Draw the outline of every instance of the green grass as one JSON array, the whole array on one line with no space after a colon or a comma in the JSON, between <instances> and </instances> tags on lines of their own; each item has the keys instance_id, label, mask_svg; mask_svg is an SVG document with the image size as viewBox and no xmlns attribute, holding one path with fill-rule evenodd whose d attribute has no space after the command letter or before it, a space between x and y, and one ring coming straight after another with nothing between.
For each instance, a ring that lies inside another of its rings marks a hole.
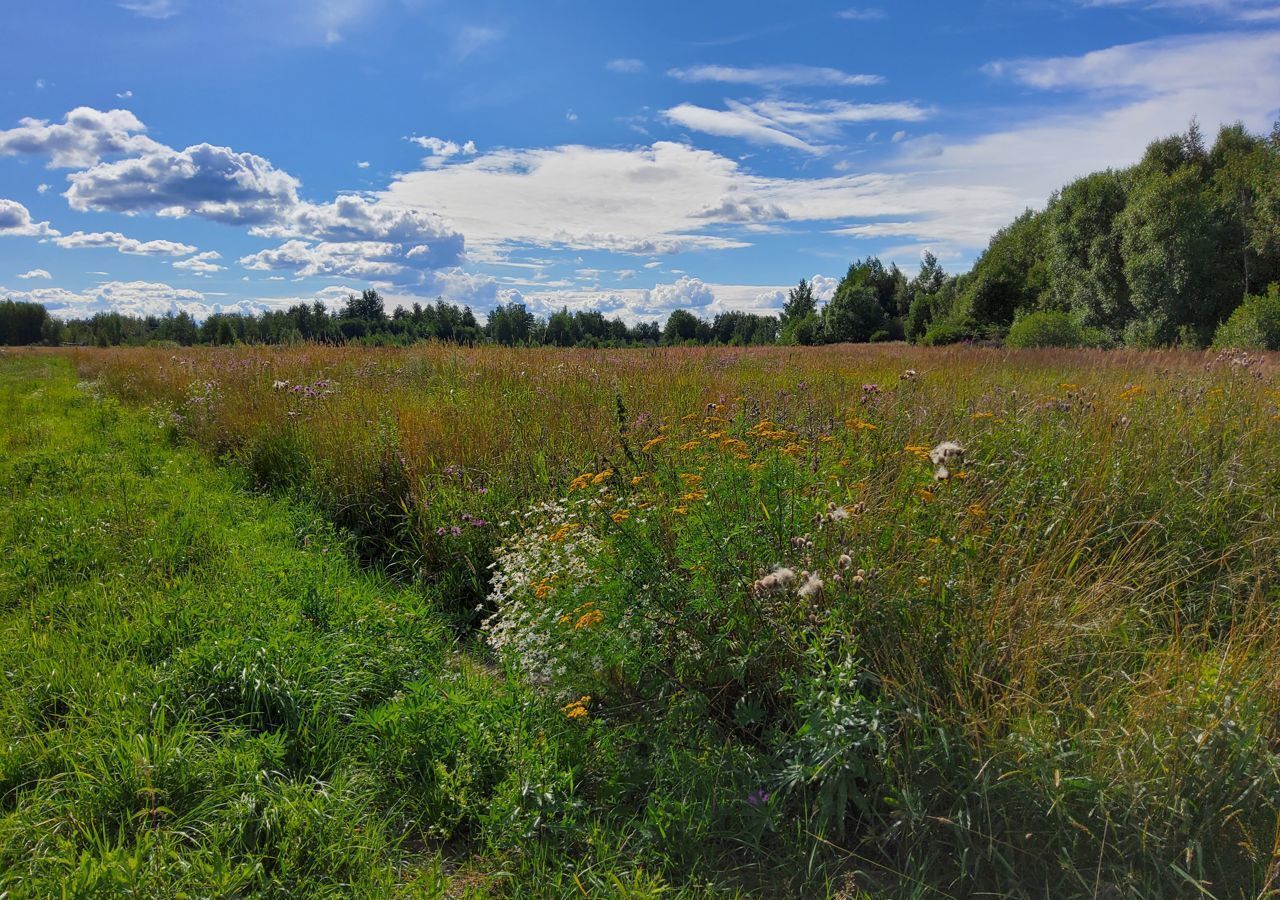
<instances>
[{"instance_id":1,"label":"green grass","mask_svg":"<svg viewBox=\"0 0 1280 900\"><path fill-rule=\"evenodd\" d=\"M1262 897L1277 891L1280 808L1280 570L1280 399L1273 361L1170 354L840 348L619 354L426 347L394 352L307 347L277 350L79 352L74 361L40 352L0 357L0 537L0 649L6 689L0 704L0 890L19 896L133 893L143 896L419 896ZM927 448L947 437L969 448L949 479L936 481ZM762 578L782 565L822 577L813 590Z\"/></svg>"}]
</instances>

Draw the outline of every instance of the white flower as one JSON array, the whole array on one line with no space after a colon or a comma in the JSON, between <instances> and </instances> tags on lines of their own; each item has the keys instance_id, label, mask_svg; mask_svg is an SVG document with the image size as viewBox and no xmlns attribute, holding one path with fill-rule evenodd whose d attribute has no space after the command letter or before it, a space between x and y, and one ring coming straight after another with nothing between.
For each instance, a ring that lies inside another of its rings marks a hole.
<instances>
[{"instance_id":1,"label":"white flower","mask_svg":"<svg viewBox=\"0 0 1280 900\"><path fill-rule=\"evenodd\" d=\"M949 465L959 465L963 463L966 451L964 447L953 441L943 441L934 447L929 454L930 461L935 465L935 476L939 481L950 477Z\"/></svg>"}]
</instances>

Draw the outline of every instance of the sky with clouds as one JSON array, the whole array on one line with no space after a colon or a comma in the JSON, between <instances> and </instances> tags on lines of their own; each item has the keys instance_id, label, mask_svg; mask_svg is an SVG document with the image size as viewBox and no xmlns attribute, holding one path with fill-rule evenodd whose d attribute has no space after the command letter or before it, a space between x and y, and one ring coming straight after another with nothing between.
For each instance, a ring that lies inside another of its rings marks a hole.
<instances>
[{"instance_id":1,"label":"sky with clouds","mask_svg":"<svg viewBox=\"0 0 1280 900\"><path fill-rule=\"evenodd\" d=\"M827 296L851 260L873 254L913 272L927 247L952 271L967 269L995 230L1081 173L1135 162L1150 139L1184 129L1194 115L1210 136L1224 122L1266 132L1280 115L1280 0L1021 0L885 4L720 2L646 4L411 0L7 0L0 11L0 225L0 296L41 301L63 318L112 309L133 313L253 311L315 300L331 301L373 284L395 304L442 297L483 311L519 299L541 314L560 308L594 308L632 320L661 318L678 306L701 313L777 309L786 287L806 276Z\"/></svg>"}]
</instances>

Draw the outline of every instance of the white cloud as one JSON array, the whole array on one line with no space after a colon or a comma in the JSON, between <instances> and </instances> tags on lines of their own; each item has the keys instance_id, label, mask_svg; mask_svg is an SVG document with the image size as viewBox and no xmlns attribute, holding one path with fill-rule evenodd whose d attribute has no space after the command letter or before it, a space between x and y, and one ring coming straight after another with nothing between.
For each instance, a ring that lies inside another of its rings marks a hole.
<instances>
[{"instance_id":1,"label":"white cloud","mask_svg":"<svg viewBox=\"0 0 1280 900\"><path fill-rule=\"evenodd\" d=\"M824 150L776 127L766 118L754 112L747 106L731 102L729 110L715 110L686 103L666 110L664 114L671 122L699 132L725 137L741 138L753 143L774 144L814 154L821 154Z\"/></svg>"},{"instance_id":2,"label":"white cloud","mask_svg":"<svg viewBox=\"0 0 1280 900\"><path fill-rule=\"evenodd\" d=\"M119 0L118 5L125 9L147 18L163 19L168 18L176 14L177 10L174 0Z\"/></svg>"},{"instance_id":3,"label":"white cloud","mask_svg":"<svg viewBox=\"0 0 1280 900\"><path fill-rule=\"evenodd\" d=\"M646 71L646 65L643 60L632 58L617 58L607 62L605 67L609 71L621 74L637 74Z\"/></svg>"},{"instance_id":4,"label":"white cloud","mask_svg":"<svg viewBox=\"0 0 1280 900\"><path fill-rule=\"evenodd\" d=\"M808 86L833 86L842 87L875 85L883 83L885 79L881 76L866 74L851 74L835 68L800 65L741 67L722 65L701 65L685 68L671 68L667 75L688 82L715 82L763 87Z\"/></svg>"},{"instance_id":5,"label":"white cloud","mask_svg":"<svg viewBox=\"0 0 1280 900\"><path fill-rule=\"evenodd\" d=\"M833 296L839 283L839 279L821 274L814 274L809 280L809 284L817 301L821 303L829 302Z\"/></svg>"},{"instance_id":6,"label":"white cloud","mask_svg":"<svg viewBox=\"0 0 1280 900\"><path fill-rule=\"evenodd\" d=\"M31 279L51 279L52 275L46 270L41 268L37 268L16 276L20 279L28 280Z\"/></svg>"},{"instance_id":7,"label":"white cloud","mask_svg":"<svg viewBox=\"0 0 1280 900\"><path fill-rule=\"evenodd\" d=\"M367 161L357 161L356 164L357 168L366 169L370 167L371 163Z\"/></svg>"},{"instance_id":8,"label":"white cloud","mask_svg":"<svg viewBox=\"0 0 1280 900\"><path fill-rule=\"evenodd\" d=\"M115 96L120 99L125 99L132 98L133 94L132 90L126 90L122 92L117 92Z\"/></svg>"},{"instance_id":9,"label":"white cloud","mask_svg":"<svg viewBox=\"0 0 1280 900\"><path fill-rule=\"evenodd\" d=\"M721 136L738 137L756 143L775 144L821 155L828 149L816 141L835 138L846 125L871 121L921 121L929 117L930 111L911 102L858 103L830 100L811 103L765 99L751 104L727 100L727 110L713 110L685 103L664 112L669 120L694 130Z\"/></svg>"},{"instance_id":10,"label":"white cloud","mask_svg":"<svg viewBox=\"0 0 1280 900\"><path fill-rule=\"evenodd\" d=\"M864 7L851 7L836 13L836 17L850 21L860 21L865 22L882 20L886 18L886 14L883 9Z\"/></svg>"},{"instance_id":11,"label":"white cloud","mask_svg":"<svg viewBox=\"0 0 1280 900\"><path fill-rule=\"evenodd\" d=\"M474 142L469 140L461 144L436 137L410 136L404 139L425 149L437 163L459 155L472 156L478 151Z\"/></svg>"},{"instance_id":12,"label":"white cloud","mask_svg":"<svg viewBox=\"0 0 1280 900\"><path fill-rule=\"evenodd\" d=\"M146 129L131 111L119 109L102 112L88 107L79 107L67 113L62 123L52 124L42 119L22 118L16 128L0 131L0 155L35 154L50 156L49 168L83 168L98 162L103 156L144 152L163 146L140 134Z\"/></svg>"},{"instance_id":13,"label":"white cloud","mask_svg":"<svg viewBox=\"0 0 1280 900\"><path fill-rule=\"evenodd\" d=\"M1148 9L1160 9L1211 16L1215 18L1224 17L1246 22L1267 22L1280 21L1280 7L1272 0L1084 0L1084 5L1091 7L1139 6Z\"/></svg>"},{"instance_id":14,"label":"white cloud","mask_svg":"<svg viewBox=\"0 0 1280 900\"><path fill-rule=\"evenodd\" d=\"M46 193L50 190L50 186L46 183L42 183L37 186L37 193L42 195Z\"/></svg>"},{"instance_id":15,"label":"white cloud","mask_svg":"<svg viewBox=\"0 0 1280 900\"><path fill-rule=\"evenodd\" d=\"M27 208L22 204L16 201L8 199L0 199L0 236L50 237L60 233L50 227L48 222L35 222Z\"/></svg>"},{"instance_id":16,"label":"white cloud","mask_svg":"<svg viewBox=\"0 0 1280 900\"><path fill-rule=\"evenodd\" d=\"M197 248L191 245L167 240L154 240L143 242L116 232L99 232L89 233L77 231L72 234L56 237L53 242L64 249L97 248L112 248L123 254L151 256L184 256L195 252Z\"/></svg>"},{"instance_id":17,"label":"white cloud","mask_svg":"<svg viewBox=\"0 0 1280 900\"><path fill-rule=\"evenodd\" d=\"M195 255L187 259L179 260L172 263L174 268L186 270L196 275L203 276L224 270L225 267L212 262L221 258L221 254L216 251L207 251Z\"/></svg>"},{"instance_id":18,"label":"white cloud","mask_svg":"<svg viewBox=\"0 0 1280 900\"><path fill-rule=\"evenodd\" d=\"M69 176L71 186L65 195L73 209L127 213L150 212L176 217L194 215L229 224L253 224L274 220L297 203L298 181L260 156L203 143L179 151L159 145L138 157L98 164Z\"/></svg>"},{"instance_id":19,"label":"white cloud","mask_svg":"<svg viewBox=\"0 0 1280 900\"><path fill-rule=\"evenodd\" d=\"M135 316L160 315L171 312L186 311L201 318L212 311L201 292L173 287L167 284L141 281L124 282L114 281L104 283L84 291L76 292L56 287L39 287L24 291L8 291L0 288L0 292L13 299L42 303L55 317L64 318L88 316L100 311L112 310Z\"/></svg>"}]
</instances>

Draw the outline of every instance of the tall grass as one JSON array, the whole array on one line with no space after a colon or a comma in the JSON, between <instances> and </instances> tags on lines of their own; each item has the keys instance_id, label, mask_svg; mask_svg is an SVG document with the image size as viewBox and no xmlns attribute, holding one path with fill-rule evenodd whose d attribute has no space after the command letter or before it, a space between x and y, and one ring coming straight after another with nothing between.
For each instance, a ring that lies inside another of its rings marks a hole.
<instances>
[{"instance_id":1,"label":"tall grass","mask_svg":"<svg viewBox=\"0 0 1280 900\"><path fill-rule=\"evenodd\" d=\"M518 642L497 658L471 648L570 726L527 761L518 799L483 746L510 740L519 704L477 721L414 691L363 718L397 815L456 823L526 872L561 872L587 842L606 869L621 857L667 880L729 879L743 889L834 890L837 883L897 894L1256 897L1276 892L1280 788L1277 719L1280 411L1276 359L1177 353L832 347L630 352L424 348L391 351L335 348L75 352L80 373L128 404L145 404L169 434L243 466L260 487L303 495L353 536L361 558L428 592L464 636L482 617L569 599L549 569L509 593L492 592L491 569L564 520L591 533L571 611L591 594L602 615L554 646L562 681L535 678ZM782 563L822 574L823 594L759 602L751 584ZM494 773L450 789L428 756L406 753L404 736L425 728L443 744L433 751ZM921 452L946 439L966 447L963 468L939 483ZM248 710L267 732L291 728L297 713L267 698ZM653 611L640 648L607 629L638 610ZM503 821L467 819L480 791ZM222 646L202 662L210 672L242 651ZM834 574L867 571L856 592ZM855 511L818 527L827 508Z\"/></svg>"}]
</instances>

